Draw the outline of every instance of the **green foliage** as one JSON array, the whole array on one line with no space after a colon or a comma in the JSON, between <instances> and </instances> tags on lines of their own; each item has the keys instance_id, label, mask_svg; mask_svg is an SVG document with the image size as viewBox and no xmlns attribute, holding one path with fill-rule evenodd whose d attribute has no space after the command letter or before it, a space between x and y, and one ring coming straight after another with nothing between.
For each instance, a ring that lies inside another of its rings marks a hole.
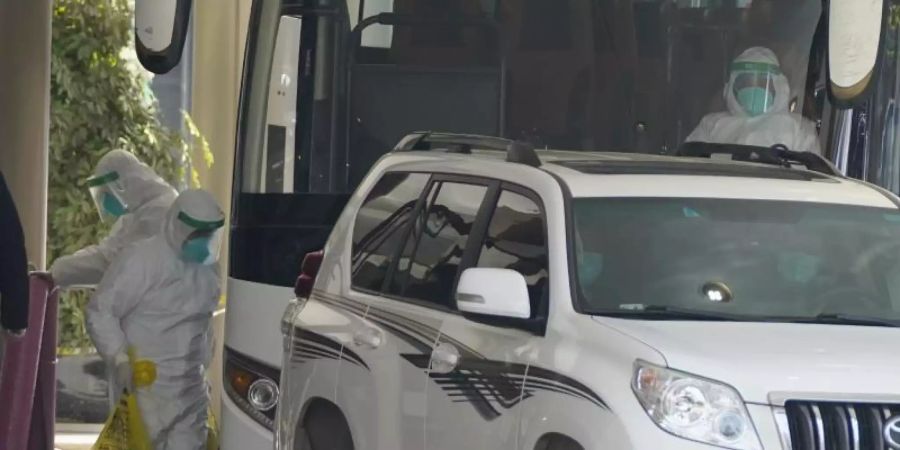
<instances>
[{"instance_id":1,"label":"green foliage","mask_svg":"<svg viewBox=\"0 0 900 450\"><path fill-rule=\"evenodd\" d=\"M208 145L186 113L184 118L189 137L184 140L177 130L169 130L159 122L156 102L149 89L149 81L132 58L132 13L128 0L55 0L53 13L51 71L51 124L50 135L48 255L51 260L97 242L108 232L108 226L100 221L85 184L99 158L112 149L124 149L132 152L175 186L181 188L187 184L198 185L197 174L193 169L194 153L206 164L212 163ZM67 294L60 304L60 336L62 349L73 349L91 347L84 329L84 307L87 295Z\"/></svg>"}]
</instances>

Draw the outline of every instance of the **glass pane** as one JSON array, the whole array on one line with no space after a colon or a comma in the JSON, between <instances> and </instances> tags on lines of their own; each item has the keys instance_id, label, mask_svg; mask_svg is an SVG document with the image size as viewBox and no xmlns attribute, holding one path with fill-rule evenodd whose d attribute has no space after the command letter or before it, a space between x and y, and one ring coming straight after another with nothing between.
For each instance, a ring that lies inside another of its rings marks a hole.
<instances>
[{"instance_id":1,"label":"glass pane","mask_svg":"<svg viewBox=\"0 0 900 450\"><path fill-rule=\"evenodd\" d=\"M423 22L385 27L368 27L356 55L358 78L351 96L371 100L370 91L387 92L405 106L421 100L431 109L452 111L458 115L468 104L467 113L496 115L497 126L487 117L475 124L441 117L442 128L460 132L503 134L553 148L654 152L671 152L691 136L690 140L767 146L780 143L796 150L820 151L816 123L822 111L811 106L816 78L824 62L816 60L810 68L810 54L818 54L812 39L822 16L821 0L556 0L512 0L500 2L468 0L366 1L363 16L392 11ZM388 148L399 139L397 130L430 129L424 112L409 116L393 112L381 120L354 105L352 114L361 120L350 148ZM770 89L734 88L735 62L770 63L778 68ZM437 18L493 18L496 27L457 23L435 24ZM438 72L416 73L418 82L430 85L427 96L409 86L410 73L423 67L438 68ZM436 93L449 91L461 79L471 84L466 92L447 98ZM377 80L371 65L382 64L390 75ZM502 99L504 112L483 100L487 99ZM765 49L737 58L752 47ZM504 62L507 73L501 77L499 69ZM384 111L393 111L387 99ZM368 167L369 159L355 163Z\"/></svg>"},{"instance_id":2,"label":"glass pane","mask_svg":"<svg viewBox=\"0 0 900 450\"><path fill-rule=\"evenodd\" d=\"M352 270L352 282L355 287L372 291L380 291L397 247L403 242L409 221L429 177L424 174L388 173L378 182L363 204L356 218L353 235Z\"/></svg>"},{"instance_id":3,"label":"glass pane","mask_svg":"<svg viewBox=\"0 0 900 450\"><path fill-rule=\"evenodd\" d=\"M418 243L413 251L413 260L408 272L408 280L402 294L407 297L439 304L449 308L453 307L451 300L459 265L474 221L487 190L486 186L445 182L436 186L430 197L434 198L420 227Z\"/></svg>"},{"instance_id":4,"label":"glass pane","mask_svg":"<svg viewBox=\"0 0 900 450\"><path fill-rule=\"evenodd\" d=\"M294 191L295 181L295 167L298 163L297 146L297 112L299 85L298 73L302 26L302 18L285 16L280 18L268 86L265 133L261 147L249 146L245 147L243 171L244 192L257 193L290 193Z\"/></svg>"},{"instance_id":5,"label":"glass pane","mask_svg":"<svg viewBox=\"0 0 900 450\"><path fill-rule=\"evenodd\" d=\"M540 207L532 200L525 196L509 191L502 191L491 220L478 262L477 267L513 269L526 276L533 312L537 311L541 301L547 293L544 290L548 288L547 251L545 239L544 223Z\"/></svg>"},{"instance_id":6,"label":"glass pane","mask_svg":"<svg viewBox=\"0 0 900 450\"><path fill-rule=\"evenodd\" d=\"M900 319L900 286L896 281L900 272L900 215L897 210L812 203L709 199L588 199L574 201L577 278L584 307L591 312L641 311L652 305L718 311L749 317L813 317L821 313L875 316ZM635 251L635 243L640 243L640 251Z\"/></svg>"}]
</instances>

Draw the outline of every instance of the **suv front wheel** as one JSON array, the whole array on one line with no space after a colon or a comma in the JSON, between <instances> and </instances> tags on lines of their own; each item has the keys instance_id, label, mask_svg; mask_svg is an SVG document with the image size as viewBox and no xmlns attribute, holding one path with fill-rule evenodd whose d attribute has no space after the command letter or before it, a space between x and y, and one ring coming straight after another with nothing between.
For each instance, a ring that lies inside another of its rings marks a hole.
<instances>
[{"instance_id":1,"label":"suv front wheel","mask_svg":"<svg viewBox=\"0 0 900 450\"><path fill-rule=\"evenodd\" d=\"M353 441L349 427L343 415L337 406L325 401L319 400L313 402L309 407L308 411L296 433L294 450L354 450Z\"/></svg>"}]
</instances>

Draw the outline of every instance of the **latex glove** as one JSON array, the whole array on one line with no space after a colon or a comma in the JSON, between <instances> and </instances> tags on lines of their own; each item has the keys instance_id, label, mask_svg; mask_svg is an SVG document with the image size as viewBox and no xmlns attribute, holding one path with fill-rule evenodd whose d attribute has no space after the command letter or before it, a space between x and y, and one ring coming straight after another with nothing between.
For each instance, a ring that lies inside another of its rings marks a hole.
<instances>
[{"instance_id":1,"label":"latex glove","mask_svg":"<svg viewBox=\"0 0 900 450\"><path fill-rule=\"evenodd\" d=\"M119 394L124 391L131 393L134 392L132 367L129 359L126 354L119 354L114 358L115 368L115 376L116 386Z\"/></svg>"}]
</instances>

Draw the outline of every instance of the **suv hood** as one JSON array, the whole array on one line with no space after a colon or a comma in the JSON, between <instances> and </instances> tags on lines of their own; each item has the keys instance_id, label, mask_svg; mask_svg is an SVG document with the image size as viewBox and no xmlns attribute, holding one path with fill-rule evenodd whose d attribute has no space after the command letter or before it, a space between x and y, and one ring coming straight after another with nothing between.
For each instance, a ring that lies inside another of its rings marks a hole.
<instances>
[{"instance_id":1,"label":"suv hood","mask_svg":"<svg viewBox=\"0 0 900 450\"><path fill-rule=\"evenodd\" d=\"M817 399L832 394L838 396L853 395L892 398L900 398L900 352L900 329L883 327L782 323L713 322L703 321L651 321L594 317L599 321L642 342L660 352L670 368L724 382L736 388L748 403L769 404L773 397L803 398L803 394L815 395Z\"/></svg>"}]
</instances>

